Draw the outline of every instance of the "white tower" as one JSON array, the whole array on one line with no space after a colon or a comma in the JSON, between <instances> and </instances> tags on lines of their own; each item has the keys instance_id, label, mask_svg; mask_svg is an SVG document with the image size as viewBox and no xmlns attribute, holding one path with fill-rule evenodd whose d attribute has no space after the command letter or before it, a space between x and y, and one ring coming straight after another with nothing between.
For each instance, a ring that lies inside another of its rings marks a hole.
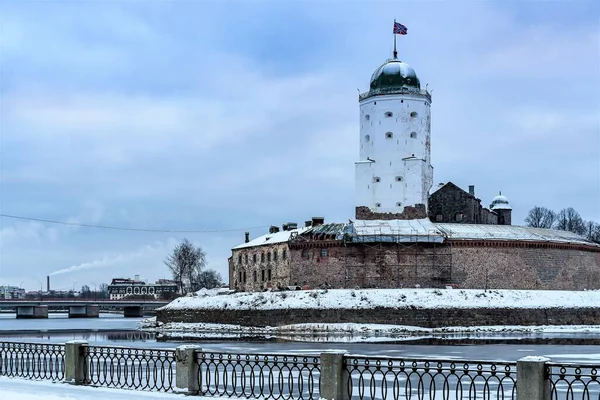
<instances>
[{"instance_id":1,"label":"white tower","mask_svg":"<svg viewBox=\"0 0 600 400\"><path fill-rule=\"evenodd\" d=\"M395 57L389 59L374 72L371 78L369 91L359 95L360 113L360 159L356 164L356 219L405 219L426 218L428 195L433 182L433 168L430 161L430 118L431 94L420 88L420 82L413 68Z\"/></svg>"}]
</instances>

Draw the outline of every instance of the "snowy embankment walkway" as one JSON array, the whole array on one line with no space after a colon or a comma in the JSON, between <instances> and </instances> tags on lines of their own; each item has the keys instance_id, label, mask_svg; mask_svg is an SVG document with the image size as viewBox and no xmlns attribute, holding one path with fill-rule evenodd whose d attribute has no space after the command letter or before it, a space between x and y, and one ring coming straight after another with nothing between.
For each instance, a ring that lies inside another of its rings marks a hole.
<instances>
[{"instance_id":1,"label":"snowy embankment walkway","mask_svg":"<svg viewBox=\"0 0 600 400\"><path fill-rule=\"evenodd\" d=\"M419 308L423 309L458 308L466 309L487 308L527 309L536 308L567 308L600 307L600 290L588 291L507 290L446 289L316 289L310 290L272 292L245 292L235 293L201 290L194 296L178 298L161 309L170 310L216 309L231 310L317 309L360 309L383 308Z\"/></svg>"},{"instance_id":2,"label":"snowy embankment walkway","mask_svg":"<svg viewBox=\"0 0 600 400\"><path fill-rule=\"evenodd\" d=\"M426 309L535 309L562 308L571 309L600 307L600 291L475 290L459 289L364 289L310 290L275 292L236 293L222 289L209 291L202 290L195 295L177 299L161 309L167 310L270 310L319 309L364 309L387 308ZM412 338L446 334L501 333L522 332L546 334L577 333L600 333L600 325L545 326L500 325L494 326L457 326L434 328L388 324L342 323L311 323L277 326L258 327L207 323L156 322L155 317L142 322L142 329L154 331L174 337L218 338L237 337L248 335L270 335L294 340L294 336L315 334L338 336L333 341L381 341L382 336L396 340L401 336Z\"/></svg>"}]
</instances>

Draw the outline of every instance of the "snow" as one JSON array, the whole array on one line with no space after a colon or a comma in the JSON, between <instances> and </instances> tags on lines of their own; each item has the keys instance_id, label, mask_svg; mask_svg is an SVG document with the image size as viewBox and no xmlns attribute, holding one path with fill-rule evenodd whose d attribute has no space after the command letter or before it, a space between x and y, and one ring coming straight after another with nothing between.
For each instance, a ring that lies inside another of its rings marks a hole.
<instances>
[{"instance_id":1,"label":"snow","mask_svg":"<svg viewBox=\"0 0 600 400\"><path fill-rule=\"evenodd\" d=\"M295 229L273 233L266 234L249 241L248 243L244 243L237 246L233 248L233 250L252 247L259 246L267 244L280 243L288 242L293 231L299 234L303 233L308 228L304 227L304 228Z\"/></svg>"},{"instance_id":2,"label":"snow","mask_svg":"<svg viewBox=\"0 0 600 400\"><path fill-rule=\"evenodd\" d=\"M529 290L494 290L460 289L317 289L313 290L270 292L242 292L223 295L208 295L201 297L184 297L176 299L160 309L168 310L218 309L227 310L265 310L288 309L370 309L378 307L391 308L433 309L450 308L468 309L489 308L525 309L548 308L573 308L592 307L600 305L600 291L561 291Z\"/></svg>"},{"instance_id":3,"label":"snow","mask_svg":"<svg viewBox=\"0 0 600 400\"><path fill-rule=\"evenodd\" d=\"M346 229L352 237L352 241L357 242L379 242L383 241L402 242L434 242L441 243L445 240L443 235L430 220L426 219L404 220L355 220Z\"/></svg>"}]
</instances>

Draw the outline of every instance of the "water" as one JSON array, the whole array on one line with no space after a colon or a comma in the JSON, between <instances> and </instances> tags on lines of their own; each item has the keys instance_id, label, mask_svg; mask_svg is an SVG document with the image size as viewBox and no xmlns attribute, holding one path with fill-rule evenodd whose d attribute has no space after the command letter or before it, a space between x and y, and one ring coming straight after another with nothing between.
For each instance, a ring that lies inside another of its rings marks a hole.
<instances>
[{"instance_id":1,"label":"water","mask_svg":"<svg viewBox=\"0 0 600 400\"><path fill-rule=\"evenodd\" d=\"M221 352L246 353L293 353L316 354L328 349L343 349L355 354L403 357L484 360L493 360L514 361L528 355L545 356L557 362L571 362L598 363L600 359L600 345L548 344L515 343L509 344L496 343L442 344L429 345L425 344L393 343L354 343L292 342L280 340L236 340L232 341L216 340L204 340L196 343L208 350ZM138 325L142 318L125 318L119 314L110 314L102 313L99 318L83 318L69 319L66 313L51 314L49 319L16 319L14 314L0 314L0 341L59 343L75 339L86 340L92 344L101 345L143 348L173 348L182 344L190 344L190 341L173 341L167 342L157 341L154 334L137 331ZM598 335L590 334L568 334L571 339L594 338L598 339ZM490 335L490 338L498 339L498 335ZM478 338L487 338L479 333Z\"/></svg>"}]
</instances>

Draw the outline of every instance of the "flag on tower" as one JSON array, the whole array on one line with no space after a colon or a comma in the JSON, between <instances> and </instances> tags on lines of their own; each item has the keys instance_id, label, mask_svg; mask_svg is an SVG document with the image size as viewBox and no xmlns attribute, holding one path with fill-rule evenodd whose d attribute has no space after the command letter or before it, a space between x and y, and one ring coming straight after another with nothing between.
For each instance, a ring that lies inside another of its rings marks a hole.
<instances>
[{"instance_id":1,"label":"flag on tower","mask_svg":"<svg viewBox=\"0 0 600 400\"><path fill-rule=\"evenodd\" d=\"M406 35L407 33L407 27L403 25L400 23L394 21L394 28L393 33L395 34Z\"/></svg>"}]
</instances>

